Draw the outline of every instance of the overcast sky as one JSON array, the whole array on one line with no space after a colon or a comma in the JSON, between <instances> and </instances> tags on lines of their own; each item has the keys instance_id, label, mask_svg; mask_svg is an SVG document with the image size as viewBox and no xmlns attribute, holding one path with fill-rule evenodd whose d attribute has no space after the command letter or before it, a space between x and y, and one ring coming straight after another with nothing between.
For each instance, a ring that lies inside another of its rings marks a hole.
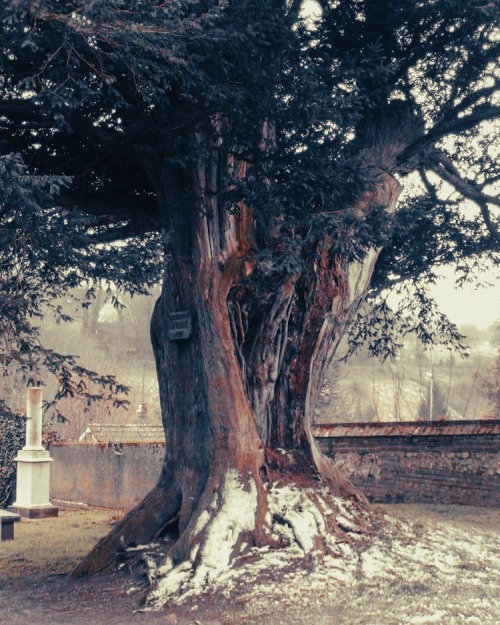
<instances>
[{"instance_id":1,"label":"overcast sky","mask_svg":"<svg viewBox=\"0 0 500 625\"><path fill-rule=\"evenodd\" d=\"M500 270L485 274L485 280L492 282L492 286L481 288L468 287L464 289L456 289L451 276L440 281L431 290L442 310L456 325L471 324L479 328L485 328L500 320Z\"/></svg>"}]
</instances>

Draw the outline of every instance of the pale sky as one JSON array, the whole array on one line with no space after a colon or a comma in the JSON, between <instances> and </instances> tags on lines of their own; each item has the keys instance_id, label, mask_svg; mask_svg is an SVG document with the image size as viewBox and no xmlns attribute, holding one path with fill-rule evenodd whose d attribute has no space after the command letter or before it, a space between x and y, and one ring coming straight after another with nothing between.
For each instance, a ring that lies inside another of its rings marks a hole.
<instances>
[{"instance_id":1,"label":"pale sky","mask_svg":"<svg viewBox=\"0 0 500 625\"><path fill-rule=\"evenodd\" d=\"M444 278L431 288L431 292L439 305L441 311L448 315L451 320L458 325L471 324L479 328L487 328L500 319L500 269L485 274L485 279L493 285L482 288L467 287L463 289L456 289L451 276Z\"/></svg>"}]
</instances>

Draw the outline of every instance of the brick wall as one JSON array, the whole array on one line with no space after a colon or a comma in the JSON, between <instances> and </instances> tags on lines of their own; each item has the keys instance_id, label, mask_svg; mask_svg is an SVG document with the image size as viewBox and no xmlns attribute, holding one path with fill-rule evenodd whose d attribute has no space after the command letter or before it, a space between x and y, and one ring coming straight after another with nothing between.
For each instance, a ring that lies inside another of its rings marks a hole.
<instances>
[{"instance_id":1,"label":"brick wall","mask_svg":"<svg viewBox=\"0 0 500 625\"><path fill-rule=\"evenodd\" d=\"M314 430L320 449L335 461L348 478L374 502L387 502L462 504L496 507L500 507L500 421L461 421L436 423L418 422L414 423L346 424L319 426Z\"/></svg>"},{"instance_id":2,"label":"brick wall","mask_svg":"<svg viewBox=\"0 0 500 625\"><path fill-rule=\"evenodd\" d=\"M319 446L373 502L446 503L500 507L500 421L461 421L457 422L427 423L340 424L317 426L314 430ZM127 510L140 500L155 484L160 473L164 454L164 443L122 443L118 446L110 444L51 444L50 451L54 461L51 466L51 498L55 500L87 504Z\"/></svg>"}]
</instances>

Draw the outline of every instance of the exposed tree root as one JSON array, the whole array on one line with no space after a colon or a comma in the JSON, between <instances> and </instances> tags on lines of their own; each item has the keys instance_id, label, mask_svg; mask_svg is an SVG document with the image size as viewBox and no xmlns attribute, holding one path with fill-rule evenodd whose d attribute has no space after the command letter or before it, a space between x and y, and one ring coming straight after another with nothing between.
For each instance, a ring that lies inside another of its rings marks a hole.
<instances>
[{"instance_id":1,"label":"exposed tree root","mask_svg":"<svg viewBox=\"0 0 500 625\"><path fill-rule=\"evenodd\" d=\"M108 535L101 539L88 555L77 565L70 575L70 579L75 579L81 575L96 573L106 568L115 562L120 551L129 546L147 543L160 534L168 524L172 522L181 505L181 495L176 489L164 489L158 486L149 492L141 502L124 516L114 527Z\"/></svg>"},{"instance_id":2,"label":"exposed tree root","mask_svg":"<svg viewBox=\"0 0 500 625\"><path fill-rule=\"evenodd\" d=\"M181 602L193 594L230 588L236 585L244 567L250 562L263 569L272 568L276 574L299 561L311 566L327 557L334 557L339 563L344 558L353 558L357 546L370 530L370 511L365 499L348 483L336 481L337 476L328 474L324 480L315 468L308 454L275 450L268 453L260 474L232 467L212 473L200 498L190 503L191 517L179 523L180 535L165 553L165 545L152 557L142 557L151 588L145 598L145 609L156 609L168 602ZM182 502L192 498L189 492L181 493L177 490L155 487L138 506L129 512L74 570L71 577L99 571L113 563L122 552L134 553L136 546L151 543L178 517L182 509Z\"/></svg>"},{"instance_id":3,"label":"exposed tree root","mask_svg":"<svg viewBox=\"0 0 500 625\"><path fill-rule=\"evenodd\" d=\"M266 486L267 513L263 530L266 538L265 544L257 544L255 537L255 520L259 503L257 488L250 486L235 471L227 473L209 509L199 510L195 522L196 531L191 534L191 551L185 560L177 563L171 553L159 567L151 558L148 576L153 583L145 602L145 609L158 609L167 602L180 603L193 594L230 588L235 585L242 572L240 568L251 561L261 567L272 567L278 575L280 569L287 569L292 561L304 560L312 565L328 556L338 559L354 557L356 542L362 540L369 528L369 512L353 500L333 496L328 486L318 483L306 486L294 484L273 483Z\"/></svg>"}]
</instances>

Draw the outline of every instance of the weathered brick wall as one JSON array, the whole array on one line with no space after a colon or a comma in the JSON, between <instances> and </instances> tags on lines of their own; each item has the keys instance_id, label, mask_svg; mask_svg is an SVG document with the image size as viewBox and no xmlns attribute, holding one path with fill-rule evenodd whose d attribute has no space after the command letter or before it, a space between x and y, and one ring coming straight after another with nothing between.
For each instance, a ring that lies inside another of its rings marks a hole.
<instances>
[{"instance_id":1,"label":"weathered brick wall","mask_svg":"<svg viewBox=\"0 0 500 625\"><path fill-rule=\"evenodd\" d=\"M500 507L500 421L470 421L462 422L424 423L346 424L323 425L314 428L314 433L323 452L332 458L351 480L374 502L447 503ZM51 444L50 451L54 461L51 466L51 498L56 500L128 510L143 497L155 484L160 473L164 454L164 443L123 443L118 446L99 444Z\"/></svg>"},{"instance_id":2,"label":"weathered brick wall","mask_svg":"<svg viewBox=\"0 0 500 625\"><path fill-rule=\"evenodd\" d=\"M399 424L362 424L321 426L314 430L321 450L335 461L336 465L374 502L392 502L461 504L500 507L500 421L470 421L462 422Z\"/></svg>"}]
</instances>

